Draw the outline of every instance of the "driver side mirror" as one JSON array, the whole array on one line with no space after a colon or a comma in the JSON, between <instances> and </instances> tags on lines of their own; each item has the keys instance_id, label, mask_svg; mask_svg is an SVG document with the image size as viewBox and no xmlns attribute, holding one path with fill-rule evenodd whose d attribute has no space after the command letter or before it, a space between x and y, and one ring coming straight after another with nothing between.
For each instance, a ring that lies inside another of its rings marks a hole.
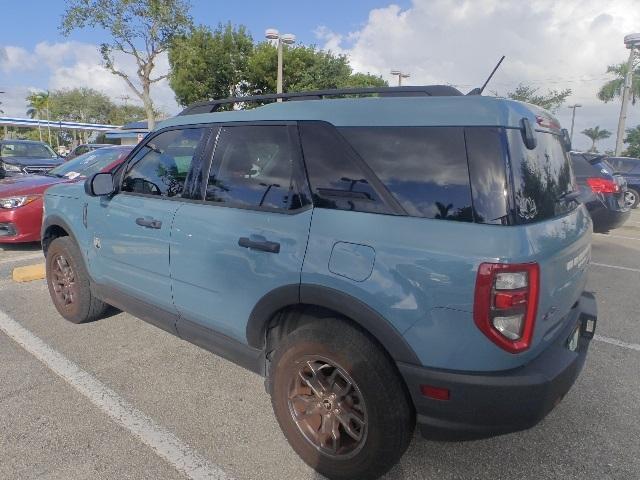
<instances>
[{"instance_id":1,"label":"driver side mirror","mask_svg":"<svg viewBox=\"0 0 640 480\"><path fill-rule=\"evenodd\" d=\"M115 192L114 183L114 179L111 173L100 172L95 174L87 179L84 185L86 194L93 197L108 196Z\"/></svg>"}]
</instances>

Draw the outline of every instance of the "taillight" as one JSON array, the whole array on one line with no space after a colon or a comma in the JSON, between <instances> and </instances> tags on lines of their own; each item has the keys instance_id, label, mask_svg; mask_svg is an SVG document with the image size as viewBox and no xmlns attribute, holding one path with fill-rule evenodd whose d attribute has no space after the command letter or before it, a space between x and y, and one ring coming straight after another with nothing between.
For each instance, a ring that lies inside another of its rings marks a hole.
<instances>
[{"instance_id":1,"label":"taillight","mask_svg":"<svg viewBox=\"0 0 640 480\"><path fill-rule=\"evenodd\" d=\"M474 321L478 328L492 341L498 346L511 353L521 352L530 347L533 335L538 303L539 281L539 267L537 263L517 264L505 264L483 263L479 266L476 283L474 306Z\"/></svg>"},{"instance_id":2,"label":"taillight","mask_svg":"<svg viewBox=\"0 0 640 480\"><path fill-rule=\"evenodd\" d=\"M616 193L620 192L620 186L612 180L595 177L587 178L586 182L594 193Z\"/></svg>"}]
</instances>

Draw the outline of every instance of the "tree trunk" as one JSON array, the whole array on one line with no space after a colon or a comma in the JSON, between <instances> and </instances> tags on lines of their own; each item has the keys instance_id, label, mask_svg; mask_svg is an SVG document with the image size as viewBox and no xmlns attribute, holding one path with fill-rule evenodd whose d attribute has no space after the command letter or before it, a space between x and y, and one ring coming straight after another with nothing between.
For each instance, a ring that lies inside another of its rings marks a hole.
<instances>
[{"instance_id":1,"label":"tree trunk","mask_svg":"<svg viewBox=\"0 0 640 480\"><path fill-rule=\"evenodd\" d=\"M148 128L149 132L155 128L155 116L153 108L153 104L152 100L150 96L150 82L144 80L143 87L143 93L142 97L144 109L147 116Z\"/></svg>"}]
</instances>

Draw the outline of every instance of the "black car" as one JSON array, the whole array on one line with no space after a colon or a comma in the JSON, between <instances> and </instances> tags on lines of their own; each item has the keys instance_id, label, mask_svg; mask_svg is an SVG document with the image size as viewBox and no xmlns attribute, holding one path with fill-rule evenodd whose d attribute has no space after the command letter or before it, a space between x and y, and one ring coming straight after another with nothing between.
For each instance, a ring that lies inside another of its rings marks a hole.
<instances>
[{"instance_id":1,"label":"black car","mask_svg":"<svg viewBox=\"0 0 640 480\"><path fill-rule=\"evenodd\" d=\"M624 177L628 185L628 189L625 196L626 202L631 208L637 208L640 203L640 159L628 157L607 157L606 161L614 168L615 173L619 174Z\"/></svg>"},{"instance_id":2,"label":"black car","mask_svg":"<svg viewBox=\"0 0 640 480\"><path fill-rule=\"evenodd\" d=\"M571 156L573 168L577 184L580 190L580 199L586 206L593 220L593 227L595 232L604 233L623 225L630 216L630 208L626 203L625 196L627 192L627 184L622 176L614 174L614 169L607 161L605 155L600 155L585 153L572 152Z\"/></svg>"},{"instance_id":3,"label":"black car","mask_svg":"<svg viewBox=\"0 0 640 480\"><path fill-rule=\"evenodd\" d=\"M114 146L111 144L81 144L76 147L65 157L65 161L68 161L79 156L89 152L100 148Z\"/></svg>"},{"instance_id":4,"label":"black car","mask_svg":"<svg viewBox=\"0 0 640 480\"><path fill-rule=\"evenodd\" d=\"M40 173L44 173L61 164L64 160L51 149L51 147L43 142L24 140L0 140L0 178L10 177L18 175Z\"/></svg>"}]
</instances>

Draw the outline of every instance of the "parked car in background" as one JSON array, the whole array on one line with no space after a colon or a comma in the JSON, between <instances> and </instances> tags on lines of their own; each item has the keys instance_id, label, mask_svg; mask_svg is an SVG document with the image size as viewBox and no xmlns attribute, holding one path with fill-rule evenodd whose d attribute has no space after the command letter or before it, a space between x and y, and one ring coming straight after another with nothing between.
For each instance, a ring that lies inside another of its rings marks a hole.
<instances>
[{"instance_id":1,"label":"parked car in background","mask_svg":"<svg viewBox=\"0 0 640 480\"><path fill-rule=\"evenodd\" d=\"M632 208L637 208L640 203L640 159L629 157L607 157L606 161L611 165L616 173L621 175L627 181L627 191L625 195L625 199L628 206Z\"/></svg>"},{"instance_id":2,"label":"parked car in background","mask_svg":"<svg viewBox=\"0 0 640 480\"><path fill-rule=\"evenodd\" d=\"M320 100L324 93L304 92L305 100L276 102L253 109L213 113L222 102L197 104L149 133L115 175L99 173L80 184L54 186L46 192L42 239L50 296L60 315L75 324L100 318L111 304L264 376L276 417L291 446L304 461L330 479L376 479L398 461L411 441L416 422L426 436L493 435L528 428L539 422L568 392L583 367L597 320L595 298L585 290L591 245L591 221L585 207L574 199L576 187L566 149L568 135L548 112L534 106L501 98L463 95L451 86L377 88L375 92L395 96ZM343 90L346 97L373 91ZM589 411L576 413L587 422ZM423 96L405 94L419 88Z\"/></svg>"},{"instance_id":3,"label":"parked car in background","mask_svg":"<svg viewBox=\"0 0 640 480\"><path fill-rule=\"evenodd\" d=\"M37 173L43 173L48 171L64 162L64 159L57 154L50 146L43 142L24 140L19 140L8 139L4 140L0 140L0 179L8 177Z\"/></svg>"},{"instance_id":4,"label":"parked car in background","mask_svg":"<svg viewBox=\"0 0 640 480\"><path fill-rule=\"evenodd\" d=\"M604 233L623 225L630 216L630 208L626 202L625 196L627 192L626 180L620 175L614 174L614 169L607 161L605 155L575 152L571 152L572 165L577 184L581 191L580 199L586 206L592 218L594 231Z\"/></svg>"},{"instance_id":5,"label":"parked car in background","mask_svg":"<svg viewBox=\"0 0 640 480\"><path fill-rule=\"evenodd\" d=\"M81 144L76 147L66 156L65 160L68 161L73 159L79 156L89 152L100 148L114 146L111 144Z\"/></svg>"},{"instance_id":6,"label":"parked car in background","mask_svg":"<svg viewBox=\"0 0 640 480\"><path fill-rule=\"evenodd\" d=\"M0 182L0 243L18 243L39 241L42 218L42 194L49 187L56 184L76 182L82 180L86 177L101 171L110 172L122 162L133 147L129 146L113 146L85 154L59 166L44 174L27 175L6 179Z\"/></svg>"}]
</instances>

